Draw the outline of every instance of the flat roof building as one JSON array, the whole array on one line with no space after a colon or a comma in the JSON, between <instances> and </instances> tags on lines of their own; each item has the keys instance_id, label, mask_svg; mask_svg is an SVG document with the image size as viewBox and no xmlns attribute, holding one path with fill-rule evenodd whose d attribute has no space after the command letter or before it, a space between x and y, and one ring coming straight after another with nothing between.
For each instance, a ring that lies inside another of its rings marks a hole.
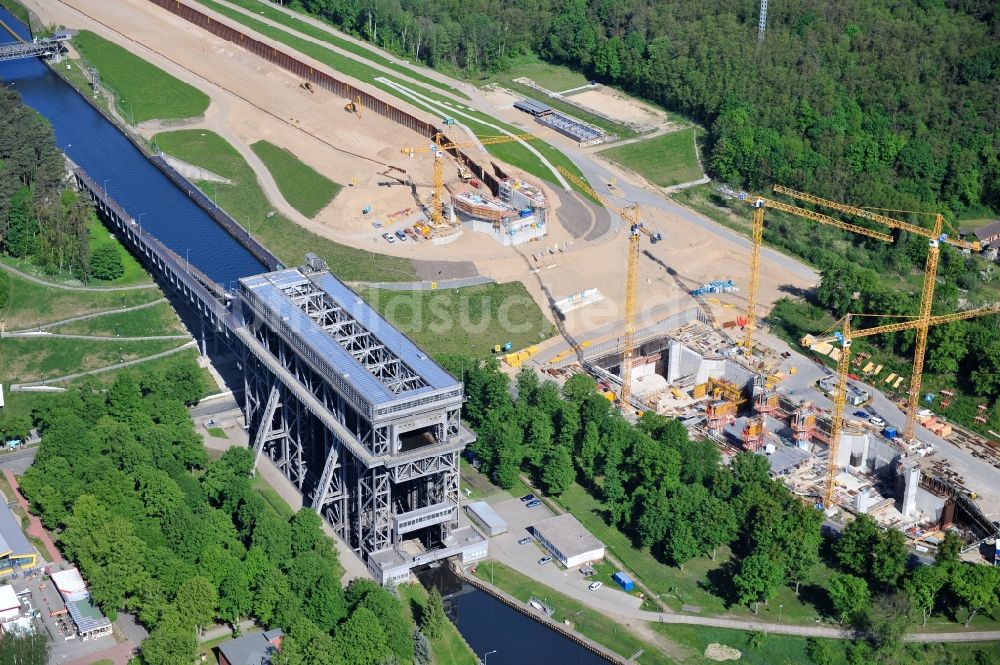
<instances>
[{"instance_id":1,"label":"flat roof building","mask_svg":"<svg viewBox=\"0 0 1000 665\"><path fill-rule=\"evenodd\" d=\"M0 577L14 572L16 568L28 568L34 566L37 561L37 554L23 533L20 524L8 506L0 501Z\"/></svg>"},{"instance_id":2,"label":"flat roof building","mask_svg":"<svg viewBox=\"0 0 1000 665\"><path fill-rule=\"evenodd\" d=\"M508 532L508 524L489 504L484 501L477 501L467 505L466 510L472 522L482 530L486 535L492 537Z\"/></svg>"},{"instance_id":3,"label":"flat roof building","mask_svg":"<svg viewBox=\"0 0 1000 665\"><path fill-rule=\"evenodd\" d=\"M51 580L63 599L76 628L77 634L84 640L112 634L112 624L93 603L84 581L76 567L50 574Z\"/></svg>"},{"instance_id":4,"label":"flat roof building","mask_svg":"<svg viewBox=\"0 0 1000 665\"><path fill-rule=\"evenodd\" d=\"M563 514L542 521L532 527L535 537L567 568L602 559L605 552L605 545L590 533L576 518L569 514Z\"/></svg>"},{"instance_id":5,"label":"flat roof building","mask_svg":"<svg viewBox=\"0 0 1000 665\"><path fill-rule=\"evenodd\" d=\"M223 643L218 646L219 665L268 665L275 653L280 650L283 633L281 629L275 629L267 631L253 633Z\"/></svg>"},{"instance_id":6,"label":"flat roof building","mask_svg":"<svg viewBox=\"0 0 1000 665\"><path fill-rule=\"evenodd\" d=\"M0 622L6 622L17 618L20 612L21 603L12 586L8 585L4 586L0 586Z\"/></svg>"}]
</instances>

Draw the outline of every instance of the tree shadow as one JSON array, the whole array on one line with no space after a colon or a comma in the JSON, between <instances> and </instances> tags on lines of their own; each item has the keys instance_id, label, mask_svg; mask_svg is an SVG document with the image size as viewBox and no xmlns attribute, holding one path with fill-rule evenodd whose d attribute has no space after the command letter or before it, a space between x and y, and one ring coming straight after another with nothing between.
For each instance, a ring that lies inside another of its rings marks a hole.
<instances>
[{"instance_id":1,"label":"tree shadow","mask_svg":"<svg viewBox=\"0 0 1000 665\"><path fill-rule=\"evenodd\" d=\"M779 292L792 296L802 298L808 300L814 291L814 289L808 288L804 288L790 284L782 284L777 287Z\"/></svg>"},{"instance_id":2,"label":"tree shadow","mask_svg":"<svg viewBox=\"0 0 1000 665\"><path fill-rule=\"evenodd\" d=\"M814 607L819 615L826 617L835 617L835 610L831 602L826 589L819 584L809 583L800 585L799 594L799 598L802 603Z\"/></svg>"},{"instance_id":3,"label":"tree shadow","mask_svg":"<svg viewBox=\"0 0 1000 665\"><path fill-rule=\"evenodd\" d=\"M699 586L707 592L723 600L725 606L727 610L739 603L738 596L733 581L733 577L738 571L738 566L735 558L716 568L708 571L704 582L699 582Z\"/></svg>"},{"instance_id":4,"label":"tree shadow","mask_svg":"<svg viewBox=\"0 0 1000 665\"><path fill-rule=\"evenodd\" d=\"M416 599L412 598L409 601L411 611L415 624L418 626L422 625L425 609Z\"/></svg>"}]
</instances>

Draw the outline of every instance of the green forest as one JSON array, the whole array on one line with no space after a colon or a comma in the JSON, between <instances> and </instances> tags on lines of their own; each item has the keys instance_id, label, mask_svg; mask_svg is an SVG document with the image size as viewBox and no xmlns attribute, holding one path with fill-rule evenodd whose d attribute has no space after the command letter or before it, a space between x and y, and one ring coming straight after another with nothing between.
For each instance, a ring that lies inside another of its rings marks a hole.
<instances>
[{"instance_id":1,"label":"green forest","mask_svg":"<svg viewBox=\"0 0 1000 665\"><path fill-rule=\"evenodd\" d=\"M518 0L499 3L482 0L281 0L409 59L472 76L506 70L528 55L565 65L690 117L707 128L708 162L715 178L758 189L777 182L835 199L909 210L1000 207L1000 126L996 101L1000 87L1000 51L994 42L1000 7L989 0L905 0L890 2L805 0L770 5L765 41L757 46L758 0L705 0L701 2L665 2L653 0Z\"/></svg>"},{"instance_id":2,"label":"green forest","mask_svg":"<svg viewBox=\"0 0 1000 665\"><path fill-rule=\"evenodd\" d=\"M80 199L75 189L65 186L65 161L56 147L51 126L35 111L24 104L17 93L5 88L0 91L0 177L0 252L14 258L27 261L50 273L64 273L86 283L91 277L109 280L119 278L124 272L121 254L115 245L105 244L91 257L89 228L93 213L88 201Z\"/></svg>"},{"instance_id":3,"label":"green forest","mask_svg":"<svg viewBox=\"0 0 1000 665\"><path fill-rule=\"evenodd\" d=\"M59 547L78 565L91 586L92 597L112 620L122 610L130 611L152 632L141 648L145 665L189 665L194 660L199 632L219 620L234 626L251 617L265 627L281 626L287 635L277 665L374 665L387 662L424 665L429 659L426 639L414 629L397 596L370 580L355 580L345 590L341 585L342 569L332 542L322 531L320 516L307 507L290 517L281 514L251 487L252 451L235 447L211 463L184 404L201 396L196 366L188 374L160 375L123 372L106 393L87 387L67 391L37 409L33 416L42 433L42 443L32 467L21 477L21 485L44 525L57 534Z\"/></svg>"},{"instance_id":4,"label":"green forest","mask_svg":"<svg viewBox=\"0 0 1000 665\"><path fill-rule=\"evenodd\" d=\"M902 651L904 633L937 614L968 625L980 614L993 614L1000 606L1000 568L959 562L961 542L955 534L947 534L934 564L909 568L905 535L895 529L882 529L866 514L851 521L838 539L822 534L823 512L807 504L770 475L767 457L742 451L725 467L715 442L691 440L681 422L646 412L636 425L629 424L597 390L594 380L585 374L573 375L561 389L552 381L540 382L534 370L521 369L513 386L494 359L472 364L453 357L444 364L465 378L468 398L465 415L479 437L470 448L480 469L504 488L513 487L521 473L528 473L549 495L560 496L576 481L604 505L604 520L625 533L651 557L680 568L699 557L714 557L719 548L730 547L735 555L712 580L710 592L724 598L728 607L744 605L756 611L783 587L799 588L819 566L831 571L822 589L810 588L807 594L817 614L867 632L869 639L853 643L848 650L850 663L907 662ZM831 644L813 643L811 659L819 664L836 662Z\"/></svg>"}]
</instances>

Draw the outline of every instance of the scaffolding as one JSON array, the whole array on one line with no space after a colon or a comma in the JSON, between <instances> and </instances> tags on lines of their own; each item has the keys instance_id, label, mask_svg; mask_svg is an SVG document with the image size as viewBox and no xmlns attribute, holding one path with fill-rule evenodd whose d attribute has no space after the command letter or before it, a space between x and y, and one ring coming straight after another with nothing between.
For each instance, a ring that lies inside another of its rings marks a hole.
<instances>
[{"instance_id":1,"label":"scaffolding","mask_svg":"<svg viewBox=\"0 0 1000 665\"><path fill-rule=\"evenodd\" d=\"M763 448L766 431L764 424L763 417L749 418L743 431L743 446L745 450L755 452L759 451Z\"/></svg>"}]
</instances>

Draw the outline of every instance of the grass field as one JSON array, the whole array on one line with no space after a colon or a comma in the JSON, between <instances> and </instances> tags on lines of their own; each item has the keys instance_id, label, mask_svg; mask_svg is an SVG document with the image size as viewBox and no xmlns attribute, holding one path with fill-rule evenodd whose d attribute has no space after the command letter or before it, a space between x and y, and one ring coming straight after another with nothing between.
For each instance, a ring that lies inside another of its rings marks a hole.
<instances>
[{"instance_id":1,"label":"grass field","mask_svg":"<svg viewBox=\"0 0 1000 665\"><path fill-rule=\"evenodd\" d=\"M117 312L94 318L53 327L51 331L55 333L127 337L134 336L167 335L185 334L186 332L170 302L162 302L148 308L127 312Z\"/></svg>"},{"instance_id":2,"label":"grass field","mask_svg":"<svg viewBox=\"0 0 1000 665\"><path fill-rule=\"evenodd\" d=\"M522 61L514 63L510 70L501 76L505 79L511 79L524 77L532 80L539 85L554 92L561 92L589 84L589 80L582 74L565 67L544 62L536 57L526 57Z\"/></svg>"},{"instance_id":3,"label":"grass field","mask_svg":"<svg viewBox=\"0 0 1000 665\"><path fill-rule=\"evenodd\" d=\"M208 427L207 431L212 437L225 439L229 438L224 429L219 427Z\"/></svg>"},{"instance_id":4,"label":"grass field","mask_svg":"<svg viewBox=\"0 0 1000 665\"><path fill-rule=\"evenodd\" d=\"M363 58L370 62L391 68L409 78L436 89L448 92L462 99L468 99L467 95L459 90L422 74L414 67L395 62L372 50L368 47L340 37L300 19L288 15L257 0L228 0L230 4L237 5L298 32Z\"/></svg>"},{"instance_id":5,"label":"grass field","mask_svg":"<svg viewBox=\"0 0 1000 665\"><path fill-rule=\"evenodd\" d=\"M144 341L90 341L67 339L7 338L2 341L4 361L0 381L7 383L21 383L51 378L112 365L160 353L184 344L184 340Z\"/></svg>"},{"instance_id":6,"label":"grass field","mask_svg":"<svg viewBox=\"0 0 1000 665\"><path fill-rule=\"evenodd\" d=\"M269 484L259 476L255 476L252 482L252 486L278 516L284 520L288 520L293 516L294 512L291 508Z\"/></svg>"},{"instance_id":7,"label":"grass field","mask_svg":"<svg viewBox=\"0 0 1000 665\"><path fill-rule=\"evenodd\" d=\"M0 270L0 280L6 284L8 296L6 304L0 303L0 319L8 330L27 328L84 314L146 303L161 298L163 293L156 288L131 290L83 291L72 291L33 283Z\"/></svg>"},{"instance_id":8,"label":"grass field","mask_svg":"<svg viewBox=\"0 0 1000 665\"><path fill-rule=\"evenodd\" d=\"M707 557L699 557L688 562L682 570L659 561L648 550L635 547L630 538L604 520L604 506L575 482L557 501L571 511L596 537L606 544L610 553L618 559L669 606L677 611L685 604L701 607L704 614L754 618L764 621L776 619L781 604L782 621L793 623L812 623L819 615L812 601L825 602L825 593L820 588L833 571L819 564L810 576L803 581L800 597L796 597L792 587L782 587L767 606L760 605L760 615L754 615L752 609L736 604L729 606L726 599L709 591L718 582L727 583L729 574L725 567L732 553L724 547L719 550L716 562Z\"/></svg>"},{"instance_id":9,"label":"grass field","mask_svg":"<svg viewBox=\"0 0 1000 665\"><path fill-rule=\"evenodd\" d=\"M702 177L703 173L695 151L695 128L692 127L654 138L604 150L598 154L611 161L637 173L658 186L665 187L696 180Z\"/></svg>"},{"instance_id":10,"label":"grass field","mask_svg":"<svg viewBox=\"0 0 1000 665\"><path fill-rule=\"evenodd\" d=\"M479 578L496 586L519 600L526 602L533 596L541 598L556 611L552 618L560 623L569 619L576 631L622 656L626 659L641 648L644 652L641 661L644 665L672 665L676 662L667 656L660 648L640 639L635 634L601 613L544 585L530 579L502 564L490 561L478 565L474 574Z\"/></svg>"},{"instance_id":11,"label":"grass field","mask_svg":"<svg viewBox=\"0 0 1000 665\"><path fill-rule=\"evenodd\" d=\"M312 218L330 203L343 187L330 180L302 162L292 153L274 144L261 140L251 145L252 149L263 162L274 178L282 194L290 205L307 217Z\"/></svg>"},{"instance_id":12,"label":"grass field","mask_svg":"<svg viewBox=\"0 0 1000 665\"><path fill-rule=\"evenodd\" d=\"M738 649L743 653L738 662L744 665L816 665L808 654L808 641L806 637L770 634L758 634L721 628L667 624L650 624L655 631L690 649L692 655L678 661L683 665L706 665L716 662L703 656L708 644L717 643ZM909 644L904 646L900 658L896 662L912 665L937 665L946 663L957 665L974 665L1000 662L1000 642L984 643L951 643ZM847 665L851 662L848 653L850 642L841 640L822 640L828 646L831 658L825 665Z\"/></svg>"},{"instance_id":13,"label":"grass field","mask_svg":"<svg viewBox=\"0 0 1000 665\"><path fill-rule=\"evenodd\" d=\"M32 411L47 402L59 397L55 394L28 392L5 392L5 408L0 411L0 430L7 418L24 416L29 418ZM178 359L187 356L194 360L198 357L197 349L187 349L169 357L150 361L129 369L142 373L157 371L167 363L174 362ZM113 383L121 371L114 370L64 383L61 387L72 387L81 385L87 379L99 388L107 388ZM207 369L202 369L202 382L205 387L203 397L218 391L213 378ZM6 376L0 376L0 382L7 382ZM5 347L1 346L8 340L4 340L0 345L0 352Z\"/></svg>"},{"instance_id":14,"label":"grass field","mask_svg":"<svg viewBox=\"0 0 1000 665\"><path fill-rule=\"evenodd\" d=\"M409 259L378 254L345 246L319 236L301 227L279 214L267 217L272 210L251 168L237 151L220 136L212 132L194 129L159 133L153 138L160 149L181 159L205 168L231 180L233 184L229 185L207 182L197 183L200 188L240 223L246 225L250 232L287 265L299 265L307 252L314 252L326 260L340 278L347 281L407 281L416 279L416 274Z\"/></svg>"},{"instance_id":15,"label":"grass field","mask_svg":"<svg viewBox=\"0 0 1000 665\"><path fill-rule=\"evenodd\" d=\"M436 639L430 640L435 665L479 665L478 659L465 642L454 625L449 620L446 624L443 634ZM425 588L419 584L403 584L398 587L399 595L404 607L414 625L419 626L420 617L427 603L429 595Z\"/></svg>"},{"instance_id":16,"label":"grass field","mask_svg":"<svg viewBox=\"0 0 1000 665\"><path fill-rule=\"evenodd\" d=\"M485 357L492 353L494 345L511 341L515 350L540 342L554 334L554 329L519 281L501 284L489 284L453 289L429 291L382 291L374 289L360 289L360 293L384 316L432 356L447 354L460 354L472 357Z\"/></svg>"},{"instance_id":17,"label":"grass field","mask_svg":"<svg viewBox=\"0 0 1000 665\"><path fill-rule=\"evenodd\" d=\"M279 28L271 26L212 0L198 0L198 2L261 34L284 44L329 66L337 71L374 86L391 96L410 100L385 83L374 79L385 76L384 72L369 65ZM549 182L555 182L555 176L538 158L525 147L515 142L488 146L489 152L512 166ZM489 123L514 134L523 133L522 129L498 121L494 118L473 110L462 109L474 119L459 117L459 121L466 125L478 136L493 136L499 133L497 129L484 123ZM578 176L582 174L569 159L553 146L536 141L534 147L555 166L562 166ZM406 82L407 87L439 103L454 106L454 102L423 86Z\"/></svg>"},{"instance_id":18,"label":"grass field","mask_svg":"<svg viewBox=\"0 0 1000 665\"><path fill-rule=\"evenodd\" d=\"M162 70L114 43L108 41L89 31L82 30L73 39L74 46L88 63L98 69L103 84L116 92L117 105L122 115L135 123L153 119L177 119L202 116L209 105L210 99L205 93L173 77Z\"/></svg>"}]
</instances>

